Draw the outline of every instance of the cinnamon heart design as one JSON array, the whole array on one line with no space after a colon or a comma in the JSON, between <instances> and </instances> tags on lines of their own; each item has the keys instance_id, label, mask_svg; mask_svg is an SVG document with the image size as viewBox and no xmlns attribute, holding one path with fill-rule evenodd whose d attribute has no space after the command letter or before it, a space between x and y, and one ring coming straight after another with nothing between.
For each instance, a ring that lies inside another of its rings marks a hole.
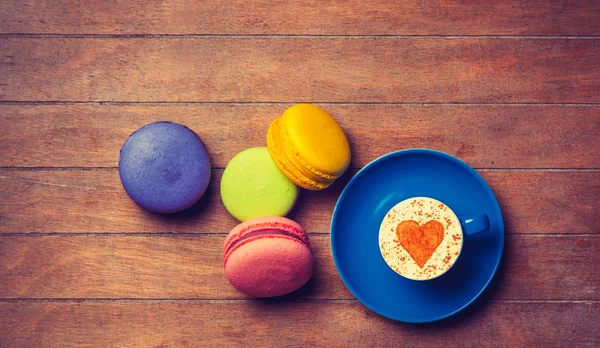
<instances>
[{"instance_id":1,"label":"cinnamon heart design","mask_svg":"<svg viewBox=\"0 0 600 348\"><path fill-rule=\"evenodd\" d=\"M420 226L417 222L410 220L406 220L397 225L396 234L400 243L406 250L420 268L423 268L426 263L431 257L444 238L444 227L439 221L432 220Z\"/></svg>"}]
</instances>

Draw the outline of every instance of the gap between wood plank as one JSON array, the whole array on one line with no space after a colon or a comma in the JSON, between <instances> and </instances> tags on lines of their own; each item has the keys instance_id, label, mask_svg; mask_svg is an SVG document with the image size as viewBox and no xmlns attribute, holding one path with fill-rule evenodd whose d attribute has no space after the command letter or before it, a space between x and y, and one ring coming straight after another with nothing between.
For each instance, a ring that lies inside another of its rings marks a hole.
<instances>
[{"instance_id":1,"label":"gap between wood plank","mask_svg":"<svg viewBox=\"0 0 600 348\"><path fill-rule=\"evenodd\" d=\"M208 101L153 101L149 102L139 101L28 101L6 100L0 100L0 105L82 105L105 106L155 106L174 105L178 106L199 105L226 105L230 106L247 105L259 105L263 106L282 105L287 105L301 103L309 103L319 105L349 105L400 106L462 106L523 106L529 107L533 106L540 107L599 107L600 103L548 103L520 102L516 103L472 102L335 102L297 101L275 102L250 102Z\"/></svg>"},{"instance_id":2,"label":"gap between wood plank","mask_svg":"<svg viewBox=\"0 0 600 348\"><path fill-rule=\"evenodd\" d=\"M258 299L211 299L189 298L174 299L164 298L8 298L4 299L0 299L0 303L34 303L38 302L49 303L81 303L85 302L96 303L126 302L163 303L177 302L182 303L188 302L195 303L229 303L254 302ZM513 303L518 304L543 303L600 303L600 301L594 300L571 300L566 299L562 300L488 300L489 303ZM334 303L355 303L360 302L356 299L303 299L299 302L308 303L333 302ZM262 300L269 302L293 302L287 300L275 298L270 300Z\"/></svg>"},{"instance_id":3,"label":"gap between wood plank","mask_svg":"<svg viewBox=\"0 0 600 348\"><path fill-rule=\"evenodd\" d=\"M190 232L183 232L179 233L175 232L171 233L167 232L155 232L129 232L125 233L113 232L35 232L10 232L8 233L0 233L0 238L5 237L85 237L164 237L189 237L212 236L226 236L229 232L200 232L196 233ZM539 233L510 233L504 235L527 237L534 237L555 238L567 237L571 238L582 237L600 237L599 234L584 233L582 234L575 234ZM329 236L330 232L306 232L311 236Z\"/></svg>"},{"instance_id":4,"label":"gap between wood plank","mask_svg":"<svg viewBox=\"0 0 600 348\"><path fill-rule=\"evenodd\" d=\"M118 38L127 39L150 38L219 38L223 37L240 38L300 38L305 39L309 38L320 39L338 39L342 38L353 39L600 39L599 35L387 35L383 34L369 35L354 35L310 34L84 34L65 34L51 33L47 34L37 33L2 33L0 38L6 37L10 38L14 37L21 38L76 38L111 39Z\"/></svg>"},{"instance_id":5,"label":"gap between wood plank","mask_svg":"<svg viewBox=\"0 0 600 348\"><path fill-rule=\"evenodd\" d=\"M0 167L0 172L25 172L48 171L100 171L113 172L118 170L118 167L22 167ZM478 171L487 172L507 171L520 172L599 172L600 168L472 168ZM226 168L218 167L214 167L213 170L223 170ZM352 170L360 169L363 167L353 167L347 169Z\"/></svg>"}]
</instances>

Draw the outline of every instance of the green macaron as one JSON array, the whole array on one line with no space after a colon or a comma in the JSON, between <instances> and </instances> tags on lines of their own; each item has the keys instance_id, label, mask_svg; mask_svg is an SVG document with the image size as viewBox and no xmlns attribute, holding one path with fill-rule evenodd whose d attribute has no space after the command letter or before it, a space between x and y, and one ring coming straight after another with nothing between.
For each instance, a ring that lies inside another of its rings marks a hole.
<instances>
[{"instance_id":1,"label":"green macaron","mask_svg":"<svg viewBox=\"0 0 600 348\"><path fill-rule=\"evenodd\" d=\"M286 177L277 167L273 161L266 147L257 147L245 150L234 156L228 164L222 176L220 190L222 200L226 208L232 216L241 221L245 221L252 218L262 216L285 216L293 207L298 196L298 189L295 184Z\"/></svg>"}]
</instances>

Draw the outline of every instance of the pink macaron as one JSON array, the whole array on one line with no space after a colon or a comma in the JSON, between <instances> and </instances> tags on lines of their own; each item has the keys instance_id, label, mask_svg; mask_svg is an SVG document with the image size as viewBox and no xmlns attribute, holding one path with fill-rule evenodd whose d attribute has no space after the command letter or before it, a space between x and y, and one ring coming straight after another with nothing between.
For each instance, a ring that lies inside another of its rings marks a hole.
<instances>
[{"instance_id":1,"label":"pink macaron","mask_svg":"<svg viewBox=\"0 0 600 348\"><path fill-rule=\"evenodd\" d=\"M226 278L234 288L241 292L254 297L270 297L283 295L298 289L307 282L313 273L313 256L310 248L308 236L300 225L289 219L281 217L258 217L246 221L235 227L226 238L224 248L224 265Z\"/></svg>"}]
</instances>

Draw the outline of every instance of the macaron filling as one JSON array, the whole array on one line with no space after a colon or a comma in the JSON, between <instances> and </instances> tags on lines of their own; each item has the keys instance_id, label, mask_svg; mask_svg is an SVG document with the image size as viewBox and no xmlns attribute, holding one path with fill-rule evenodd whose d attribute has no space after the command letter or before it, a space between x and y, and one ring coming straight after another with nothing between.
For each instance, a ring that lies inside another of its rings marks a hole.
<instances>
[{"instance_id":1,"label":"macaron filling","mask_svg":"<svg viewBox=\"0 0 600 348\"><path fill-rule=\"evenodd\" d=\"M307 189L323 189L329 186L334 180L324 180L320 177L318 182L317 179L313 179L314 174L307 175L305 171L300 168L291 160L283 146L280 150L275 144L279 142L283 143L281 136L281 131L279 125L280 118L277 118L271 125L268 130L267 139L268 148L274 161L280 170L283 172L298 185Z\"/></svg>"},{"instance_id":2,"label":"macaron filling","mask_svg":"<svg viewBox=\"0 0 600 348\"><path fill-rule=\"evenodd\" d=\"M280 236L284 236L291 237L296 240L303 244L306 244L305 241L296 234L284 230L280 230L269 228L261 229L246 233L245 235L232 242L225 251L225 254L228 254L236 245L245 240L255 237L263 235Z\"/></svg>"},{"instance_id":3,"label":"macaron filling","mask_svg":"<svg viewBox=\"0 0 600 348\"><path fill-rule=\"evenodd\" d=\"M287 132L287 125L284 117L280 117L280 126L278 127L281 133L281 137L284 143L284 150L287 150L291 152L287 157L290 158L290 155L297 159L301 166L307 170L313 175L317 176L319 178L327 180L336 179L339 175L336 173L333 175L327 173L313 166L305 159L302 156L295 148L292 143ZM345 171L346 167L342 172Z\"/></svg>"}]
</instances>

